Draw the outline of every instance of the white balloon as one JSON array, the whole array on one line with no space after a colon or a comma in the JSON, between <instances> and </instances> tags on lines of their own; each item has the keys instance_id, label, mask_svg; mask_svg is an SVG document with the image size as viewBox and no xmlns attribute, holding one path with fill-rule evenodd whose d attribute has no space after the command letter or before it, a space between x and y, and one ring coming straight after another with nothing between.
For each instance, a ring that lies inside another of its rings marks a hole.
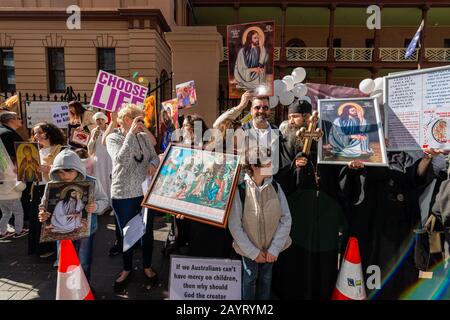
<instances>
[{"instance_id":1,"label":"white balloon","mask_svg":"<svg viewBox=\"0 0 450 320\"><path fill-rule=\"evenodd\" d=\"M306 101L310 104L312 104L311 98L307 96L302 96L298 98L298 101Z\"/></svg>"},{"instance_id":2,"label":"white balloon","mask_svg":"<svg viewBox=\"0 0 450 320\"><path fill-rule=\"evenodd\" d=\"M280 103L285 106L289 105L293 102L295 98L294 94L290 91L285 91L280 95L279 99Z\"/></svg>"},{"instance_id":3,"label":"white balloon","mask_svg":"<svg viewBox=\"0 0 450 320\"><path fill-rule=\"evenodd\" d=\"M286 90L289 91L293 89L294 85L294 80L292 76L285 76L282 80L286 85Z\"/></svg>"},{"instance_id":4,"label":"white balloon","mask_svg":"<svg viewBox=\"0 0 450 320\"><path fill-rule=\"evenodd\" d=\"M383 88L383 78L381 77L379 77L374 80L375 85L373 90L375 91L380 90L384 89Z\"/></svg>"},{"instance_id":5,"label":"white balloon","mask_svg":"<svg viewBox=\"0 0 450 320\"><path fill-rule=\"evenodd\" d=\"M303 81L306 77L306 71L305 69L301 67L298 67L294 69L292 73L292 76L294 80L294 83L298 83Z\"/></svg>"},{"instance_id":6,"label":"white balloon","mask_svg":"<svg viewBox=\"0 0 450 320\"><path fill-rule=\"evenodd\" d=\"M274 81L274 95L278 96L283 92L287 90L286 84L282 81L277 79L277 80Z\"/></svg>"},{"instance_id":7,"label":"white balloon","mask_svg":"<svg viewBox=\"0 0 450 320\"><path fill-rule=\"evenodd\" d=\"M364 79L364 80L360 82L359 86L359 90L364 93L366 94L370 94L374 89L375 87L375 83L373 79L367 78L369 79Z\"/></svg>"},{"instance_id":8,"label":"white balloon","mask_svg":"<svg viewBox=\"0 0 450 320\"><path fill-rule=\"evenodd\" d=\"M306 85L301 83L297 84L296 84L292 90L293 93L295 97L299 97L304 96L307 94L308 89Z\"/></svg>"},{"instance_id":9,"label":"white balloon","mask_svg":"<svg viewBox=\"0 0 450 320\"><path fill-rule=\"evenodd\" d=\"M269 107L272 108L276 107L278 105L279 101L279 100L278 96L274 95L275 96L270 96L269 99Z\"/></svg>"}]
</instances>

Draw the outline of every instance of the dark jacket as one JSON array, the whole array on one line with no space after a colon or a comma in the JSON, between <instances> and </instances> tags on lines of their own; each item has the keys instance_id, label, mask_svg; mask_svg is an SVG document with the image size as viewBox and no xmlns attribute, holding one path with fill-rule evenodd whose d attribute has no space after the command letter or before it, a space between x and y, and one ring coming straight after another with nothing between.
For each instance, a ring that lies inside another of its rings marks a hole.
<instances>
[{"instance_id":1,"label":"dark jacket","mask_svg":"<svg viewBox=\"0 0 450 320\"><path fill-rule=\"evenodd\" d=\"M20 142L24 141L22 137L13 129L5 125L0 125L0 138L13 162L15 163L15 148L14 143L16 142Z\"/></svg>"}]
</instances>

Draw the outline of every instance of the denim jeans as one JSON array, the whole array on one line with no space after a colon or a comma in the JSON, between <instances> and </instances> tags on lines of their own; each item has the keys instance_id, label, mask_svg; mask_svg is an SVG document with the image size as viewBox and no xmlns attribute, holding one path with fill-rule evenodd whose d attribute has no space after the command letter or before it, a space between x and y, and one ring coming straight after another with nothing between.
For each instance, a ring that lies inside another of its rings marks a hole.
<instances>
[{"instance_id":1,"label":"denim jeans","mask_svg":"<svg viewBox=\"0 0 450 320\"><path fill-rule=\"evenodd\" d=\"M141 212L141 203L144 197L140 197L125 199L112 199L112 203L120 228L122 236L123 238L123 229L131 219ZM153 210L148 209L146 229L146 233L141 237L141 244L143 259L143 268L150 268L152 264L153 242ZM134 246L123 253L123 271L132 271L132 263L133 253L136 243Z\"/></svg>"},{"instance_id":2,"label":"denim jeans","mask_svg":"<svg viewBox=\"0 0 450 320\"><path fill-rule=\"evenodd\" d=\"M273 263L259 263L246 257L242 257L243 264L242 277L242 300L270 300L271 289L272 273Z\"/></svg>"},{"instance_id":3,"label":"denim jeans","mask_svg":"<svg viewBox=\"0 0 450 320\"><path fill-rule=\"evenodd\" d=\"M82 268L88 282L90 282L90 278L92 259L93 246L95 233L88 236L90 237L80 239L78 240L74 240L73 243L74 247L79 259ZM60 241L57 241L57 261L59 261L60 253Z\"/></svg>"}]
</instances>

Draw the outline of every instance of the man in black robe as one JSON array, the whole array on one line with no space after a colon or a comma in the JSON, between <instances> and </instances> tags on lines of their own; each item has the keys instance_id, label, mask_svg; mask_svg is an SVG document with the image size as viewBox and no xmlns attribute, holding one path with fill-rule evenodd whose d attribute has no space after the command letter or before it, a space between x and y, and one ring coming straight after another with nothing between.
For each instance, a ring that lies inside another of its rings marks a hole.
<instances>
[{"instance_id":1,"label":"man in black robe","mask_svg":"<svg viewBox=\"0 0 450 320\"><path fill-rule=\"evenodd\" d=\"M362 200L356 205L350 206L349 215L350 227L349 234L356 237L359 242L363 270L372 265L380 267L381 275L381 289L374 289L368 288L369 298L382 299L399 299L405 291L418 281L419 272L414 263L414 229L420 227L421 214L419 204L419 197L427 185L436 177L430 161L441 152L429 148L424 154L424 158L418 159L405 152L388 152L389 167L367 167L361 171L361 179L355 179L353 184L347 186L350 193L356 190L364 190L361 194Z\"/></svg>"},{"instance_id":2,"label":"man in black robe","mask_svg":"<svg viewBox=\"0 0 450 320\"><path fill-rule=\"evenodd\" d=\"M280 299L316 299L323 300L330 299L337 277L338 252L340 251L342 236L346 228L345 210L347 203L358 202L359 194L350 195L345 193L347 184L351 183L353 179L359 179L355 169L362 167L361 163L355 161L347 166L317 164L317 151L314 143L310 155L303 155L301 145L296 146L297 150L292 150L292 144L288 154L294 155L289 165L284 167L276 177L286 194L291 212L292 220L291 237L294 244L280 255L273 272L273 284L274 292ZM292 105L289 109L289 113L311 113L311 107L308 102L303 101ZM288 130L284 138L288 141L292 141L295 130Z\"/></svg>"}]
</instances>

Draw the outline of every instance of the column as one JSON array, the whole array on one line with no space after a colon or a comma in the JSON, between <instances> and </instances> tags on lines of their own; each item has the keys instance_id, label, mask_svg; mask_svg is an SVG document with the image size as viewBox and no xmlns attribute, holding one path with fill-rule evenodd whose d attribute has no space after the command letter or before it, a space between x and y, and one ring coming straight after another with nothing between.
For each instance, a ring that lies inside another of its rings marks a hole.
<instances>
[{"instance_id":1,"label":"column","mask_svg":"<svg viewBox=\"0 0 450 320\"><path fill-rule=\"evenodd\" d=\"M329 6L330 13L329 26L328 48L328 61L331 62L335 60L334 57L333 45L334 35L335 14L336 7L335 3Z\"/></svg>"},{"instance_id":2,"label":"column","mask_svg":"<svg viewBox=\"0 0 450 320\"><path fill-rule=\"evenodd\" d=\"M200 115L205 121L210 128L218 115L219 111L218 99L219 77L219 67L223 57L223 52L222 37L217 31L216 26L178 26L172 28L172 32L166 32L165 37L167 42L171 48L172 54L172 59L173 81L174 85L191 80L195 80L198 101L196 106L190 109L180 111L181 116L195 113Z\"/></svg>"},{"instance_id":3,"label":"column","mask_svg":"<svg viewBox=\"0 0 450 320\"><path fill-rule=\"evenodd\" d=\"M286 61L286 46L285 48L286 41L285 37L286 25L286 17L287 5L286 3L282 3L281 6L282 13L281 28L281 51L280 60L282 61Z\"/></svg>"}]
</instances>

